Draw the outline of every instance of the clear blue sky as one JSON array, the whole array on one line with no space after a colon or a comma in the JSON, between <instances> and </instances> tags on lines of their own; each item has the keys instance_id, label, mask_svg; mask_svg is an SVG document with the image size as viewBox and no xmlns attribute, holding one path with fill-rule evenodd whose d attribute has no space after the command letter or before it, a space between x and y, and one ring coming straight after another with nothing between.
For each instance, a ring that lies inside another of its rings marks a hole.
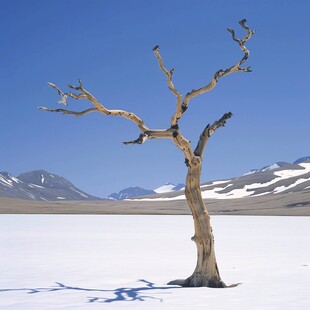
<instances>
[{"instance_id":1,"label":"clear blue sky","mask_svg":"<svg viewBox=\"0 0 310 310\"><path fill-rule=\"evenodd\" d=\"M213 1L123 0L52 0L0 0L0 82L1 93L0 134L0 171L8 171L15 175L35 169L43 169L66 177L78 187L94 195L104 196L129 186L141 186L152 190L166 182L184 182L186 171L183 155L170 140L153 140L141 145L122 145L122 141L136 139L140 133L134 124L124 119L107 117L95 113L79 118L36 110L39 105L59 108L57 93L46 84L49 80L65 90L68 83L74 84L79 77L87 88L108 108L118 108L135 112L152 128L167 128L175 108L175 97L168 91L165 79L151 50L158 43L161 47L161 54L168 68L175 67L174 82L177 89L184 94L192 89L206 85L216 70L231 66L242 54L226 28L233 27L240 36L244 34L239 27L238 21L245 18L256 33L247 45L252 54L247 64L252 66L253 73L238 73L222 78L214 91L193 99L180 124L183 133L195 146L200 133L205 125L221 117L224 112L231 111L234 115L225 128L218 130L209 143L205 154L202 181L238 176L246 171L279 161L293 161L299 157L310 155L309 143L310 123L310 73L309 57L310 53L309 24L310 0ZM82 110L91 106L85 101L72 101L68 108Z\"/></svg>"}]
</instances>

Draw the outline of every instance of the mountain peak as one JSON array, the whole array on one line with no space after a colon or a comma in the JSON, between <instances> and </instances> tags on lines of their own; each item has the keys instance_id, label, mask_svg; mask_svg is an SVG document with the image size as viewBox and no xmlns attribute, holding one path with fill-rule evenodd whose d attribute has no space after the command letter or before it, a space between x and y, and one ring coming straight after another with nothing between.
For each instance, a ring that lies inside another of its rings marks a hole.
<instances>
[{"instance_id":1,"label":"mountain peak","mask_svg":"<svg viewBox=\"0 0 310 310\"><path fill-rule=\"evenodd\" d=\"M50 173L44 170L36 170L34 171L27 172L19 175L18 178L24 182L33 184L45 187L46 188L57 188L59 189L70 186L74 185L66 179L60 176L53 174Z\"/></svg>"},{"instance_id":2,"label":"mountain peak","mask_svg":"<svg viewBox=\"0 0 310 310\"><path fill-rule=\"evenodd\" d=\"M302 163L309 161L310 161L310 156L306 156L298 159L291 164L291 163L280 161L268 166L265 166L259 169L253 169L244 174L244 175L253 174L251 173L261 172L265 171L272 170L286 166L294 164L292 165L294 165Z\"/></svg>"},{"instance_id":3,"label":"mountain peak","mask_svg":"<svg viewBox=\"0 0 310 310\"><path fill-rule=\"evenodd\" d=\"M113 193L108 196L107 198L113 200L122 200L133 197L151 195L156 193L156 192L152 190L143 189L143 188L136 186L132 187L131 187L124 189L117 193Z\"/></svg>"},{"instance_id":4,"label":"mountain peak","mask_svg":"<svg viewBox=\"0 0 310 310\"><path fill-rule=\"evenodd\" d=\"M308 161L310 161L310 156L305 156L307 157L303 157L296 160L293 164L297 164L302 163Z\"/></svg>"},{"instance_id":5,"label":"mountain peak","mask_svg":"<svg viewBox=\"0 0 310 310\"><path fill-rule=\"evenodd\" d=\"M166 184L162 186L155 189L154 188L154 192L159 194L160 193L164 193L173 192L179 190L180 190L185 187L185 185L180 183L176 185L172 183L166 183Z\"/></svg>"},{"instance_id":6,"label":"mountain peak","mask_svg":"<svg viewBox=\"0 0 310 310\"><path fill-rule=\"evenodd\" d=\"M275 169L289 165L290 165L290 163L284 162L277 162L271 165L265 166L259 169L253 169L249 171L242 175L244 176L249 175L255 173L267 171L275 170Z\"/></svg>"},{"instance_id":7,"label":"mountain peak","mask_svg":"<svg viewBox=\"0 0 310 310\"><path fill-rule=\"evenodd\" d=\"M45 200L51 201L60 200L99 200L99 198L92 196L75 187L71 182L64 178L55 174L50 173L44 170L37 170L23 173L16 177L7 172L0 172L0 197L6 197L22 199Z\"/></svg>"}]
</instances>

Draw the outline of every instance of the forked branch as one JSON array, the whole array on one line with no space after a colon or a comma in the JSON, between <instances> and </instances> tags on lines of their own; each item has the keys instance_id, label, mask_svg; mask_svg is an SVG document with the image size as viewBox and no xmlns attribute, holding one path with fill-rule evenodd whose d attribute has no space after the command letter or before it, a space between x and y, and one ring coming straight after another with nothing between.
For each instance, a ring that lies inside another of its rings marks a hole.
<instances>
[{"instance_id":1,"label":"forked branch","mask_svg":"<svg viewBox=\"0 0 310 310\"><path fill-rule=\"evenodd\" d=\"M216 72L213 77L209 84L201 88L192 90L191 92L187 93L182 104L187 107L188 103L194 97L200 95L213 89L216 85L219 79L220 78L235 72L252 72L250 67L243 68L239 67L249 58L250 53L244 44L250 39L254 31L249 28L246 24L246 19L244 19L238 23L244 28L247 32L246 36L242 39L235 38L235 33L233 29L229 28L227 29L232 35L234 41L238 42L241 49L245 53L241 60L237 61L234 65L226 69L221 69Z\"/></svg>"},{"instance_id":2,"label":"forked branch","mask_svg":"<svg viewBox=\"0 0 310 310\"><path fill-rule=\"evenodd\" d=\"M73 98L77 100L82 99L86 99L87 97L83 94L75 94L71 92L68 92L64 93L54 84L50 82L48 82L48 85L55 89L57 91L61 98L58 102L60 104L68 105L68 97L69 97ZM80 80L79 81L80 83Z\"/></svg>"},{"instance_id":3,"label":"forked branch","mask_svg":"<svg viewBox=\"0 0 310 310\"><path fill-rule=\"evenodd\" d=\"M39 107L39 109L51 112L59 112L65 114L69 114L79 116L84 115L88 113L96 111L106 115L113 116L118 116L123 117L132 121L136 124L142 132L150 129L143 122L136 114L122 110L110 110L106 108L89 92L83 87L83 83L79 80L79 86L68 85L69 89L70 88L80 92L77 94L70 92L65 93L60 90L56 85L52 83L48 83L48 85L55 89L58 93L60 95L61 99L59 103L67 105L68 96L77 100L82 99L86 99L92 103L96 108L92 108L82 111L73 111L62 109L51 109L44 107Z\"/></svg>"},{"instance_id":4,"label":"forked branch","mask_svg":"<svg viewBox=\"0 0 310 310\"><path fill-rule=\"evenodd\" d=\"M145 131L141 134L139 136L136 140L124 142L122 143L127 144L141 144L150 139L154 139L155 138L160 139L167 138L171 139L178 135L178 130L177 130L173 128L170 128L166 130L147 130Z\"/></svg>"},{"instance_id":5,"label":"forked branch","mask_svg":"<svg viewBox=\"0 0 310 310\"><path fill-rule=\"evenodd\" d=\"M83 111L73 111L65 109L51 109L44 107L39 107L39 109L44 111L61 113L69 115L81 116L93 112L99 112L106 115L111 116L119 116L130 120L134 122L139 128L142 133L141 133L137 139L131 141L123 142L125 144L141 144L150 139L161 138L168 138L172 139L175 135L176 129L172 128L165 130L151 130L144 124L143 120L139 118L136 114L122 110L110 110L106 108L89 92L84 88L82 83L79 79L79 86L68 85L68 87L75 90L81 92L77 94L69 92L65 93L60 90L56 85L52 83L48 83L48 85L55 89L61 97L59 103L67 105L68 96L77 100L82 99L86 99L92 103L96 107L87 109Z\"/></svg>"},{"instance_id":6,"label":"forked branch","mask_svg":"<svg viewBox=\"0 0 310 310\"><path fill-rule=\"evenodd\" d=\"M79 93L61 91L54 83L48 83L48 85L56 90L60 96L58 103L68 105L68 99L72 98L76 100L86 99L95 107L80 111L73 111L65 109L51 109L44 107L39 107L39 109L51 112L55 112L77 116L81 116L93 112L99 112L105 115L122 117L130 120L137 125L141 132L138 138L132 141L124 142L126 144L141 144L150 139L159 138L167 138L172 139L175 144L183 151L187 159L191 157L193 153L190 142L183 137L179 129L178 122L186 110L191 99L195 97L211 90L217 85L218 80L222 77L235 72L251 72L250 67L241 68L241 65L248 59L250 52L244 44L249 40L254 32L246 24L246 20L244 19L238 23L246 30L246 35L241 39L237 38L233 29L227 28L232 35L232 39L237 42L244 53L244 56L232 66L225 70L221 69L214 74L209 84L198 89L194 89L185 95L184 100L181 93L177 91L172 81L172 77L175 69L168 70L164 65L163 60L160 54L160 49L158 45L153 48L154 53L157 59L160 68L166 77L169 90L176 96L177 101L176 110L171 119L171 125L169 129L161 130L150 130L145 124L143 120L134 113L123 110L112 110L108 109L103 105L88 91L84 87L80 79L78 86L68 85L68 87ZM231 113L226 113L222 118L210 126L207 126L201 135L197 146L195 150L195 155L202 156L206 144L209 137L218 128L224 126L227 119L231 117Z\"/></svg>"},{"instance_id":7,"label":"forked branch","mask_svg":"<svg viewBox=\"0 0 310 310\"><path fill-rule=\"evenodd\" d=\"M159 52L159 47L158 45L153 49L158 62L161 69L164 73L166 75L169 89L176 95L177 99L177 104L176 111L172 117L171 122L171 126L177 125L179 120L187 109L189 103L191 99L197 96L205 93L212 90L217 84L218 80L222 77L230 74L236 72L251 72L251 68L249 67L242 68L241 65L249 58L250 52L244 44L250 39L254 31L249 28L246 24L246 19L244 19L239 22L242 28L246 30L246 35L242 39L238 39L235 34L234 30L230 28L227 29L232 35L233 40L237 42L244 53L244 56L232 66L226 69L221 69L216 72L213 76L210 83L207 85L198 89L194 89L186 94L182 101L182 95L176 89L172 81L172 76L174 69L168 71L165 67L161 56Z\"/></svg>"}]
</instances>

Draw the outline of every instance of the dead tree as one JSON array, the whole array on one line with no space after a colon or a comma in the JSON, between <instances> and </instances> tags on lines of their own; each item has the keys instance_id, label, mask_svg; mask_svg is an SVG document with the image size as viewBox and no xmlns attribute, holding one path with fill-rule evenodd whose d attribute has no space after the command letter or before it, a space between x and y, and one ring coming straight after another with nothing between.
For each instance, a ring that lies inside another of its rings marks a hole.
<instances>
[{"instance_id":1,"label":"dead tree","mask_svg":"<svg viewBox=\"0 0 310 310\"><path fill-rule=\"evenodd\" d=\"M200 187L200 179L202 163L205 147L210 137L218 128L223 127L228 119L232 116L231 112L226 113L219 119L212 124L207 125L202 132L199 138L197 146L193 149L189 141L183 136L179 127L179 121L187 110L190 102L195 97L210 91L216 86L220 78L235 72L251 72L251 67L240 67L245 63L249 56L249 51L244 45L251 37L254 32L246 24L246 19L239 22L242 28L246 31L246 35L242 39L237 38L233 29L227 29L231 34L233 40L237 42L244 54L242 58L229 68L218 70L212 77L210 82L206 86L190 91L183 97L181 93L176 89L172 81L174 69L168 70L165 66L162 59L159 46L155 46L153 50L161 70L164 74L167 80L168 87L176 98L176 110L171 119L170 128L161 130L150 129L141 118L134 113L121 110L109 110L106 106L102 104L88 91L84 87L79 79L79 86L68 85L68 87L78 92L62 92L55 84L47 83L57 91L61 98L59 103L66 105L68 104L68 99L71 98L78 100L83 99L87 100L94 106L85 110L78 112L65 109L51 109L44 107L39 107L39 109L51 112L58 112L77 116L81 116L93 112L99 112L105 115L112 116L119 116L130 120L136 124L141 132L137 139L122 143L127 144L141 144L151 139L155 139L164 138L172 140L177 147L182 151L185 157L185 161L188 171L186 179L185 194L189 208L193 214L195 233L192 239L196 244L197 248L197 265L192 275L188 278L184 280L175 280L168 284L177 284L186 287L226 287L225 283L221 280L216 260L214 248L214 239L210 222L210 217L202 197Z\"/></svg>"}]
</instances>

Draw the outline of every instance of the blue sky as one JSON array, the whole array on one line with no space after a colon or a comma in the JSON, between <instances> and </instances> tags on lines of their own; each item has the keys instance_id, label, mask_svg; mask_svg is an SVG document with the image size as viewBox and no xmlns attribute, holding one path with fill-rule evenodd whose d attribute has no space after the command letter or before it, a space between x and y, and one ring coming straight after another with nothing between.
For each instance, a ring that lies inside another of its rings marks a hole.
<instances>
[{"instance_id":1,"label":"blue sky","mask_svg":"<svg viewBox=\"0 0 310 310\"><path fill-rule=\"evenodd\" d=\"M66 177L78 187L94 195L104 196L129 186L140 186L153 189L167 182L184 182L186 173L183 155L170 140L153 140L141 145L123 145L122 141L136 139L140 133L134 124L124 119L107 117L96 113L79 118L40 111L37 106L59 107L57 93L46 84L49 80L65 90L68 83L75 84L78 78L84 82L84 86L108 108L122 109L135 112L152 128L167 128L175 108L175 98L170 92L151 49L158 43L167 68L176 68L173 79L177 89L184 94L192 89L206 85L216 70L230 66L243 55L225 28L234 28L239 36L244 35L237 22L245 17L256 33L248 43L251 55L247 64L252 66L253 73L235 73L221 79L213 91L193 99L180 124L184 136L191 140L194 147L205 125L219 118L229 110L235 115L224 128L218 130L207 145L202 174L202 181L234 177L252 169L279 161L291 162L300 157L309 155L310 109L309 20L310 2L306 0L214 1L204 0L191 1L95 0L26 0L1 0L0 23L0 59L1 97L0 132L0 171L8 171L14 175L36 169L43 169ZM82 110L91 106L85 101L70 101L69 109Z\"/></svg>"}]
</instances>

